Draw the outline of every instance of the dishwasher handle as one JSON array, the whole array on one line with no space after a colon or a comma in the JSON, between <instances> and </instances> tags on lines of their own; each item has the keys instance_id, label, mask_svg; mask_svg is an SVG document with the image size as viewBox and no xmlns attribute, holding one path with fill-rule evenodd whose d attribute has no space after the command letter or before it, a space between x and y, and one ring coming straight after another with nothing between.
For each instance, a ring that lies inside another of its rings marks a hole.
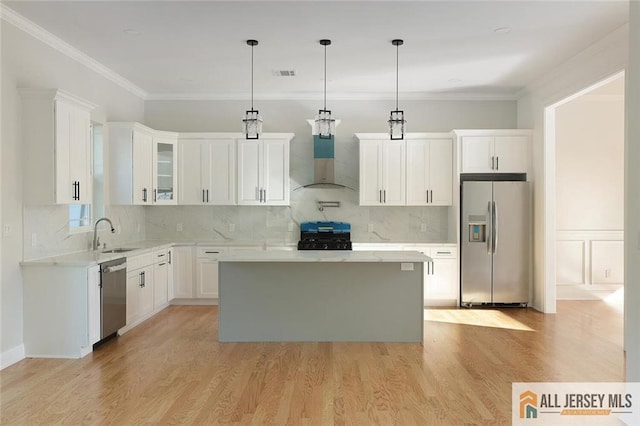
<instances>
[{"instance_id":1,"label":"dishwasher handle","mask_svg":"<svg viewBox=\"0 0 640 426\"><path fill-rule=\"evenodd\" d=\"M126 269L127 265L126 263L122 263L117 265L105 267L102 271L104 273L109 273L116 272L121 270Z\"/></svg>"}]
</instances>

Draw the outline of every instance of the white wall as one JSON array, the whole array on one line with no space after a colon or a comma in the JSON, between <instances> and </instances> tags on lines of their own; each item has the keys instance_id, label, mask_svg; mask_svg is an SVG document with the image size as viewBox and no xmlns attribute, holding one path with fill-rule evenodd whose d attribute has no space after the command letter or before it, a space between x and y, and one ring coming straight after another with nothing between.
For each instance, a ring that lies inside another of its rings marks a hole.
<instances>
[{"instance_id":1,"label":"white wall","mask_svg":"<svg viewBox=\"0 0 640 426\"><path fill-rule=\"evenodd\" d=\"M624 183L624 78L620 77L604 86L570 101L556 108L556 222L557 230L623 230Z\"/></svg>"},{"instance_id":2,"label":"white wall","mask_svg":"<svg viewBox=\"0 0 640 426\"><path fill-rule=\"evenodd\" d=\"M625 156L626 162L625 185L625 317L626 377L628 382L640 382L640 323L640 256L640 176L640 114L640 2L630 1L629 67L626 76L626 133Z\"/></svg>"},{"instance_id":3,"label":"white wall","mask_svg":"<svg viewBox=\"0 0 640 426\"><path fill-rule=\"evenodd\" d=\"M0 315L0 353L6 353L20 347L23 343L22 306L22 281L19 263L23 258L23 229L22 180L22 159L29 153L23 153L21 147L20 99L16 87L60 88L98 105L97 109L92 112L92 120L102 122L109 120L143 120L144 106L143 101L113 83L6 22L2 22L1 35L2 75L2 131L1 205L3 223L11 225L12 231L9 236L2 238L1 262ZM55 207L57 213L66 207ZM56 222L48 226L60 226ZM83 243L87 236L81 236Z\"/></svg>"},{"instance_id":4,"label":"white wall","mask_svg":"<svg viewBox=\"0 0 640 426\"><path fill-rule=\"evenodd\" d=\"M625 69L628 61L629 27L625 25L566 62L530 87L518 102L518 128L533 128L532 156L534 181L533 195L534 199L534 273L533 306L545 312L555 312L555 295L545 298L546 284L555 282L555 275L553 266L555 259L555 147L548 149L544 146L545 114L545 107L552 105L592 85ZM548 200L547 193L552 197ZM548 261L552 267L547 267Z\"/></svg>"}]
</instances>

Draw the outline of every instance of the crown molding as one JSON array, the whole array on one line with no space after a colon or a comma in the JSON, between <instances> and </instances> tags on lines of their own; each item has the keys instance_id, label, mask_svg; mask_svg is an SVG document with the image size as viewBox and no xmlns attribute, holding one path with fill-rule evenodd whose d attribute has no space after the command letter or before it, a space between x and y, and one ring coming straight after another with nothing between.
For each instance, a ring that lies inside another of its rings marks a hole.
<instances>
[{"instance_id":1,"label":"crown molding","mask_svg":"<svg viewBox=\"0 0 640 426\"><path fill-rule=\"evenodd\" d=\"M427 100L448 101L514 101L518 99L516 94L492 93L443 93L413 92L411 93L400 93L400 101L423 101ZM229 94L215 93L149 93L144 100L151 101L250 101L249 95L245 93L233 93ZM336 101L364 101L387 100L395 100L395 93L374 93L362 93L347 92L343 93L332 93L327 102ZM272 93L254 94L254 100L265 101L300 100L323 101L322 94L314 93L299 92L297 93Z\"/></svg>"},{"instance_id":2,"label":"crown molding","mask_svg":"<svg viewBox=\"0 0 640 426\"><path fill-rule=\"evenodd\" d=\"M89 56L64 41L33 22L29 20L0 2L0 19L12 25L58 51L64 55L80 63L105 78L109 80L138 97L144 100L149 95L146 91Z\"/></svg>"}]
</instances>

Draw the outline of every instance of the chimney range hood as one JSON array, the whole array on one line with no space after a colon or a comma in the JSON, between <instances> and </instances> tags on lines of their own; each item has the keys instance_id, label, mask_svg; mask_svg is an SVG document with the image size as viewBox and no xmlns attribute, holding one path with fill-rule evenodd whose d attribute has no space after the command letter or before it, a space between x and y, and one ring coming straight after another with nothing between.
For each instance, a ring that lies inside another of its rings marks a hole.
<instances>
[{"instance_id":1,"label":"chimney range hood","mask_svg":"<svg viewBox=\"0 0 640 426\"><path fill-rule=\"evenodd\" d=\"M334 134L329 138L320 138L319 135L313 135L314 182L295 189L304 188L331 188L338 189L345 188L353 190L353 188L335 182L335 163ZM314 120L307 120L311 127L314 128ZM341 120L335 120L336 128L339 124Z\"/></svg>"}]
</instances>

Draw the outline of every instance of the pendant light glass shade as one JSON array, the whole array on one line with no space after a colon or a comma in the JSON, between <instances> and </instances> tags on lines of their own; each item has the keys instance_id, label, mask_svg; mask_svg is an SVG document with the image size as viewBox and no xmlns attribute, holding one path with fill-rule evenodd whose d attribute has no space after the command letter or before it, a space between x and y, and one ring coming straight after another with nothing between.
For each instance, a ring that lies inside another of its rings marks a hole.
<instances>
[{"instance_id":1,"label":"pendant light glass shade","mask_svg":"<svg viewBox=\"0 0 640 426\"><path fill-rule=\"evenodd\" d=\"M392 43L396 48L396 109L391 111L390 116L388 123L389 124L390 140L400 140L404 139L405 127L406 121L404 118L404 111L398 109L398 63L399 51L398 47L403 44L403 40L399 39L394 39Z\"/></svg>"},{"instance_id":2,"label":"pendant light glass shade","mask_svg":"<svg viewBox=\"0 0 640 426\"><path fill-rule=\"evenodd\" d=\"M247 45L251 46L251 109L246 111L243 121L243 131L245 134L246 139L258 139L260 134L262 133L262 118L258 110L255 110L253 106L253 47L259 44L257 40L247 40Z\"/></svg>"},{"instance_id":3,"label":"pendant light glass shade","mask_svg":"<svg viewBox=\"0 0 640 426\"><path fill-rule=\"evenodd\" d=\"M320 139L331 139L335 133L336 124L336 120L332 118L331 111L326 109L326 46L331 45L331 40L323 39L319 42L324 48L324 108L319 110L318 114L315 118L314 127L314 134L317 134Z\"/></svg>"}]
</instances>

